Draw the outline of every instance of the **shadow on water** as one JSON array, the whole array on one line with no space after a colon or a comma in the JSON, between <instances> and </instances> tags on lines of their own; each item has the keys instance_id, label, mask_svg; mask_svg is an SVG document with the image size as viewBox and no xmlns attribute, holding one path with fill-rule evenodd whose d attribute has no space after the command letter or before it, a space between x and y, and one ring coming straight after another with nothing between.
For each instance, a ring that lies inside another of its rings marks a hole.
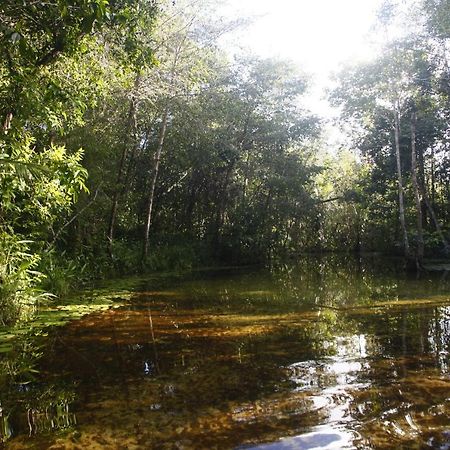
<instances>
[{"instance_id":1,"label":"shadow on water","mask_svg":"<svg viewBox=\"0 0 450 450\"><path fill-rule=\"evenodd\" d=\"M188 275L154 278L140 284L128 303L121 308L93 313L42 336L26 339L13 351L0 354L2 376L0 434L6 448L136 448L199 449L224 448L291 449L334 448L390 448L394 449L450 448L450 284L439 277L407 278L394 261L374 259L342 259L331 257L304 259L292 265L280 265L270 270L235 269L194 272Z\"/></svg>"}]
</instances>

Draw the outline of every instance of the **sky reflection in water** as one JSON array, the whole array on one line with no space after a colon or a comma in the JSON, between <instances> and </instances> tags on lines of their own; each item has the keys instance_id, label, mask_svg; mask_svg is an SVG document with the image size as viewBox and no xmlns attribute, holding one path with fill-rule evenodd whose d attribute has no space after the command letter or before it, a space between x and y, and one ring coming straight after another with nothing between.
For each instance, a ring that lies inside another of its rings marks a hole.
<instances>
[{"instance_id":1,"label":"sky reflection in water","mask_svg":"<svg viewBox=\"0 0 450 450\"><path fill-rule=\"evenodd\" d=\"M384 262L330 258L302 260L296 265L279 267L271 271L225 270L192 273L183 277L162 277L140 285L128 306L117 310L90 315L50 334L44 354L37 362L39 372L24 401L13 385L0 397L4 408L3 421L11 431L6 448L122 448L247 448L270 449L299 448L447 448L450 441L450 384L449 371L450 327L450 303L448 282L439 278L409 279Z\"/></svg>"}]
</instances>

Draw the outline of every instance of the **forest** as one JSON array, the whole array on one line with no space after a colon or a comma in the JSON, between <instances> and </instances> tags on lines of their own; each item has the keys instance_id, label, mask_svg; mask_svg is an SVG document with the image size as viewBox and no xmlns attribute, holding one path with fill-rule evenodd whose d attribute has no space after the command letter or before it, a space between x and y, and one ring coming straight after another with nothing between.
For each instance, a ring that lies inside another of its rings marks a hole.
<instances>
[{"instance_id":1,"label":"forest","mask_svg":"<svg viewBox=\"0 0 450 450\"><path fill-rule=\"evenodd\" d=\"M324 137L324 119L309 111L303 100L314 80L290 61L249 54L229 55L220 44L225 34L245 32L246 19L225 19L217 13L217 3L204 1L126 0L2 0L0 10L0 323L10 324L30 316L41 303L52 302L95 280L132 274L217 265L269 264L273 260L294 258L301 254L374 252L401 256L407 268L422 271L427 259L448 258L450 250L450 86L449 81L450 3L446 0L420 0L409 2L404 27L411 31L384 43L376 59L342 68L327 99L340 111L340 120L334 124L347 139L346 144L330 150ZM396 20L395 8L386 1L377 23L380 34Z\"/></svg>"}]
</instances>

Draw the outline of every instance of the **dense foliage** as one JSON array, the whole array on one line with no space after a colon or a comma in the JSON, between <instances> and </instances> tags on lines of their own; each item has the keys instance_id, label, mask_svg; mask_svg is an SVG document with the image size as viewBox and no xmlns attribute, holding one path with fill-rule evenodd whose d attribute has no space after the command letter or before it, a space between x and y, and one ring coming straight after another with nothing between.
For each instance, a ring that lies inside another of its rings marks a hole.
<instances>
[{"instance_id":1,"label":"dense foliage","mask_svg":"<svg viewBox=\"0 0 450 450\"><path fill-rule=\"evenodd\" d=\"M401 252L421 268L423 256L448 252L450 212L449 91L448 49L449 28L448 1L412 2L426 20L415 34L387 44L376 61L344 70L330 99L342 108L343 128L351 131L351 146L330 153L321 139L322 122L301 106L310 80L289 62L246 55L231 59L217 46L219 37L240 24L220 20L210 2L159 2L147 0L35 0L28 2L6 0L0 4L0 238L3 244L0 253L0 320L9 323L33 308L43 296L39 288L60 296L84 280L107 275L221 262L239 264L261 262L306 251L368 251Z\"/></svg>"},{"instance_id":2,"label":"dense foliage","mask_svg":"<svg viewBox=\"0 0 450 450\"><path fill-rule=\"evenodd\" d=\"M416 261L420 266L426 250L430 255L449 254L448 237L449 209L449 173L448 124L449 120L448 99L448 70L446 48L447 40L437 35L432 27L421 30L421 35L408 36L390 43L383 50L378 59L369 63L348 69L341 73L339 87L331 94L331 100L342 108L342 118L351 128L352 140L367 171L366 179L359 180L362 210L364 216L363 239L367 248L388 251L397 248L402 251L407 259ZM445 1L428 11L431 24L442 14L439 8L447 8Z\"/></svg>"}]
</instances>

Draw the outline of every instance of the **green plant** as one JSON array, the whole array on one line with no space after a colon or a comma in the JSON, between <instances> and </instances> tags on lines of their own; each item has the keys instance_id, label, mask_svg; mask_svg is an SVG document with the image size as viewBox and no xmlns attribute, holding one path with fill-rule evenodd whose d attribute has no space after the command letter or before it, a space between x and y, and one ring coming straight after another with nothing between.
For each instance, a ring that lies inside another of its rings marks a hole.
<instances>
[{"instance_id":1,"label":"green plant","mask_svg":"<svg viewBox=\"0 0 450 450\"><path fill-rule=\"evenodd\" d=\"M87 265L81 261L81 258L71 258L67 256L65 252L58 255L54 250L46 254L42 259L41 263L42 271L45 276L43 283L44 289L49 291L58 297L62 297L67 296L71 289L81 284L84 279L85 270Z\"/></svg>"},{"instance_id":2,"label":"green plant","mask_svg":"<svg viewBox=\"0 0 450 450\"><path fill-rule=\"evenodd\" d=\"M21 318L25 318L31 315L35 310L41 300L48 298L50 294L44 293L37 288L44 275L36 270L39 260L39 255L29 253L28 246L30 241L22 240L16 236L4 232L0 234L0 323L5 324L10 324Z\"/></svg>"}]
</instances>

